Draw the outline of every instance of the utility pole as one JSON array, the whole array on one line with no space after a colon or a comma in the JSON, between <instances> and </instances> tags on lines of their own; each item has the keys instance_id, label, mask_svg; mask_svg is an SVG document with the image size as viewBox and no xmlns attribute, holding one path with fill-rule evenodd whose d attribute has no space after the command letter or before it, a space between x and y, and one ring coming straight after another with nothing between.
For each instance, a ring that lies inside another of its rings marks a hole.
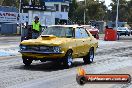
<instances>
[{"instance_id":1,"label":"utility pole","mask_svg":"<svg viewBox=\"0 0 132 88\"><path fill-rule=\"evenodd\" d=\"M21 9L21 0L19 0L19 15L20 17Z\"/></svg>"},{"instance_id":2,"label":"utility pole","mask_svg":"<svg viewBox=\"0 0 132 88\"><path fill-rule=\"evenodd\" d=\"M20 33L22 36L22 29L21 18L21 14L20 16L21 12L21 0L19 0L19 18L20 30L21 33Z\"/></svg>"},{"instance_id":3,"label":"utility pole","mask_svg":"<svg viewBox=\"0 0 132 88\"><path fill-rule=\"evenodd\" d=\"M116 30L118 27L118 18L119 14L118 16L119 12L119 0L117 0L117 8L116 21Z\"/></svg>"},{"instance_id":4,"label":"utility pole","mask_svg":"<svg viewBox=\"0 0 132 88\"><path fill-rule=\"evenodd\" d=\"M22 6L22 0L19 0L19 18L20 30L21 33L20 33L22 36L22 22L21 17L23 14L23 9L21 8Z\"/></svg>"},{"instance_id":5,"label":"utility pole","mask_svg":"<svg viewBox=\"0 0 132 88\"><path fill-rule=\"evenodd\" d=\"M85 5L84 14L84 24L85 26L86 18L86 0L84 0Z\"/></svg>"}]
</instances>

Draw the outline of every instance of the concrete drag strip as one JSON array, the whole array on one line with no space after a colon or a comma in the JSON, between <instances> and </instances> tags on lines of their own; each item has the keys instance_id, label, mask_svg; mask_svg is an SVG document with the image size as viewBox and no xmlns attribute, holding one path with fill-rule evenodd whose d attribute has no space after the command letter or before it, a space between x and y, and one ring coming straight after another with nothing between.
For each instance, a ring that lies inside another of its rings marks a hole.
<instances>
[{"instance_id":1,"label":"concrete drag strip","mask_svg":"<svg viewBox=\"0 0 132 88\"><path fill-rule=\"evenodd\" d=\"M17 85L10 87L7 88L63 88L64 85L68 86L66 87L69 88L69 86L67 85L74 83L72 84L76 83L76 79L75 77L77 73L77 71L74 67L74 70L73 68L70 70L66 70L68 71L63 74L59 75L56 74L51 77L46 77L31 81L27 82ZM118 62L112 62L108 64L109 63L97 64L98 65L93 64L85 66L81 66L86 70L86 72L90 74L90 73L95 74L106 73L110 71L115 70L126 67L131 66L132 66L132 60L125 60L121 62L116 61ZM113 58L116 59L120 59L118 58ZM77 85L79 86L78 83ZM78 87L73 87L76 88Z\"/></svg>"}]
</instances>

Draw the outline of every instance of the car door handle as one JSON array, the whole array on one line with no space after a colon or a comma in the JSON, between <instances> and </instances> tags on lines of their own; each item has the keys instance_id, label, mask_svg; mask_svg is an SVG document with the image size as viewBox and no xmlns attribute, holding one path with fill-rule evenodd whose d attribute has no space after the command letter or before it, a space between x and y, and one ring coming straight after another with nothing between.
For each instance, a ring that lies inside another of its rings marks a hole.
<instances>
[{"instance_id":1,"label":"car door handle","mask_svg":"<svg viewBox=\"0 0 132 88\"><path fill-rule=\"evenodd\" d=\"M92 41L91 37L90 40L91 41Z\"/></svg>"}]
</instances>

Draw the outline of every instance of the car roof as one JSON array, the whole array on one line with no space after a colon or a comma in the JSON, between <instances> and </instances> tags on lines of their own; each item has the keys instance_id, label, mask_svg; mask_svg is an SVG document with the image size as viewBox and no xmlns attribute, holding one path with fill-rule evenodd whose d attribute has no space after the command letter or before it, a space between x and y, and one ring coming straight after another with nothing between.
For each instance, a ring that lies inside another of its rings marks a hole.
<instances>
[{"instance_id":1,"label":"car roof","mask_svg":"<svg viewBox=\"0 0 132 88\"><path fill-rule=\"evenodd\" d=\"M47 27L71 27L75 28L79 27L83 27L84 26L76 25L52 25Z\"/></svg>"}]
</instances>

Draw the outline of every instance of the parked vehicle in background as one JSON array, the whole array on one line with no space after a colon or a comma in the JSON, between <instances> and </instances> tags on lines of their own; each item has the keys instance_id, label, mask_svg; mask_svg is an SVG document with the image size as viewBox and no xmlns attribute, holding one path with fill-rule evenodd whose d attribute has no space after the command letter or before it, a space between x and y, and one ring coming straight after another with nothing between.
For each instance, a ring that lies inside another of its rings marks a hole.
<instances>
[{"instance_id":1,"label":"parked vehicle in background","mask_svg":"<svg viewBox=\"0 0 132 88\"><path fill-rule=\"evenodd\" d=\"M131 36L132 34L132 28L130 28Z\"/></svg>"},{"instance_id":2,"label":"parked vehicle in background","mask_svg":"<svg viewBox=\"0 0 132 88\"><path fill-rule=\"evenodd\" d=\"M99 39L99 29L96 28L96 27L89 25L81 25L88 30L96 39Z\"/></svg>"},{"instance_id":3,"label":"parked vehicle in background","mask_svg":"<svg viewBox=\"0 0 132 88\"><path fill-rule=\"evenodd\" d=\"M120 36L125 35L126 37L126 35L130 36L131 32L127 27L118 27L117 30L117 34L118 32Z\"/></svg>"},{"instance_id":4,"label":"parked vehicle in background","mask_svg":"<svg viewBox=\"0 0 132 88\"><path fill-rule=\"evenodd\" d=\"M36 39L31 39L22 41L20 45L20 51L19 51L22 55L23 63L28 66L29 65L31 64L33 60L48 61L56 61L60 63L63 63L64 66L69 68L70 67L71 67L73 62L73 58L75 58L82 57L84 61L85 65L86 64L92 63L94 58L94 54L98 46L98 41L92 36L90 32L86 31L82 26L64 25L57 25L55 26L51 26L44 30L44 32Z\"/></svg>"}]
</instances>

